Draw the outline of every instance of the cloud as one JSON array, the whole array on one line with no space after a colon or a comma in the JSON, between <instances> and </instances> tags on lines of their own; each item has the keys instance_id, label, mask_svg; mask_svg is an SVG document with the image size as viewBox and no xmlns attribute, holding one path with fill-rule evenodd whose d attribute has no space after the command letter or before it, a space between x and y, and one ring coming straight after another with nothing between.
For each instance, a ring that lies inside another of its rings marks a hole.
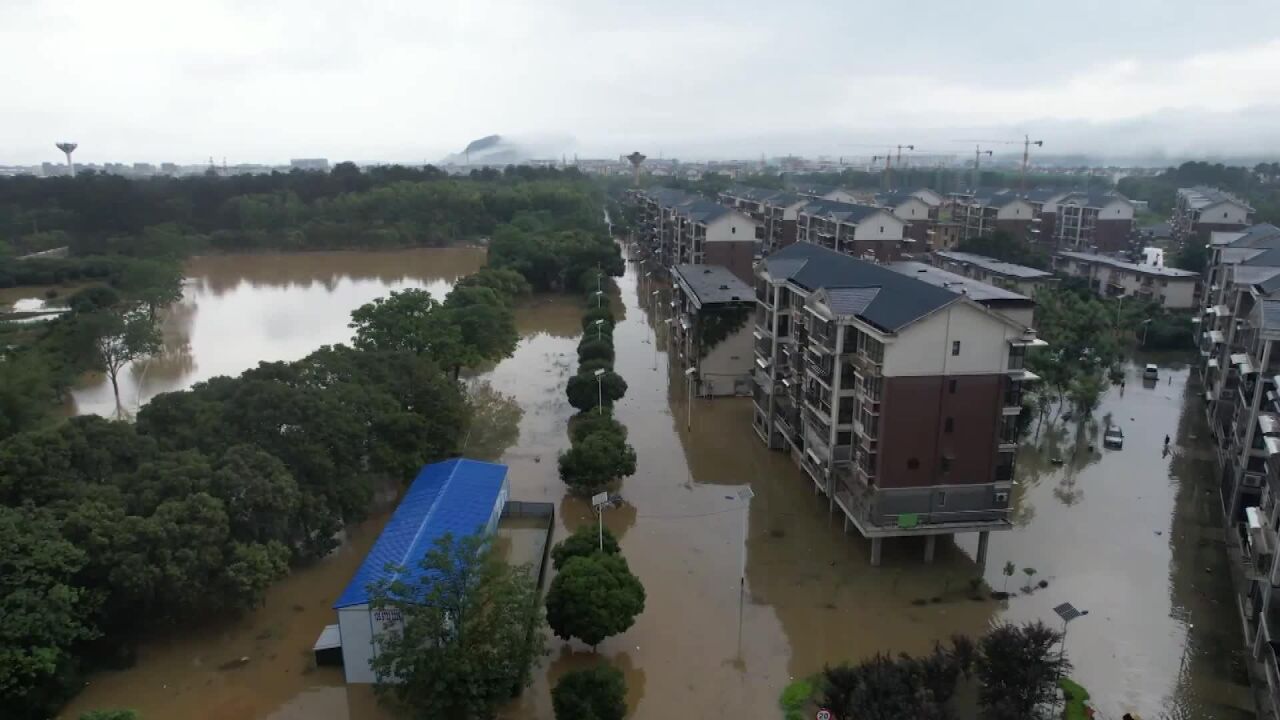
<instances>
[{"instance_id":1,"label":"cloud","mask_svg":"<svg viewBox=\"0 0 1280 720\"><path fill-rule=\"evenodd\" d=\"M1063 151L1084 151L1108 128L1147 127L1153 146L1215 148L1268 142L1274 122L1253 110L1280 92L1280 2L1239 0L1235 15L1248 23L1208 23L1190 0L1080 1L1070 8L994 0L978 14L970 6L942 0L893 5L807 0L625 3L613 0L396 0L372 1L128 0L0 0L0 63L6 67L6 92L0 95L0 163L55 160L54 139L77 139L82 160L198 161L211 155L234 162L279 161L295 156L414 161L439 157L480 136L572 137L582 154L613 156L638 147L670 155L754 156L760 152L842 153L841 146L900 141L905 133L946 144L965 128L1005 128L1058 134L1045 140ZM1170 119L1213 116L1234 134L1216 140ZM1083 23L1088 32L1058 32Z\"/></svg>"}]
</instances>

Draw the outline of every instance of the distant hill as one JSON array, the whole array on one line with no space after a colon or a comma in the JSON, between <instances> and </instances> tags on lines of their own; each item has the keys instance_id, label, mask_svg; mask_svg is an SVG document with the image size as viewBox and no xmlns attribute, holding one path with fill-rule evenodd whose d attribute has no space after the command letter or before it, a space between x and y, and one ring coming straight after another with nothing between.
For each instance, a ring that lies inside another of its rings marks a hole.
<instances>
[{"instance_id":1,"label":"distant hill","mask_svg":"<svg viewBox=\"0 0 1280 720\"><path fill-rule=\"evenodd\" d=\"M472 141L460 153L452 153L444 158L443 164L479 164L502 165L513 164L528 160L533 157L529 149L498 134L492 134Z\"/></svg>"}]
</instances>

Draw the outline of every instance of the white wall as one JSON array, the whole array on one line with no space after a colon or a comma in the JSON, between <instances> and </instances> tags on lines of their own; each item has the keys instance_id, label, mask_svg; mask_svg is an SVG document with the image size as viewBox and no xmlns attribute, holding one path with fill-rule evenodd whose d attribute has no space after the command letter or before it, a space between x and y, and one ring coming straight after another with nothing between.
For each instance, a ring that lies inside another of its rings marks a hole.
<instances>
[{"instance_id":1,"label":"white wall","mask_svg":"<svg viewBox=\"0 0 1280 720\"><path fill-rule=\"evenodd\" d=\"M702 395L721 396L735 394L735 380L741 382L749 379L754 365L754 338L752 333L754 328L754 320L749 318L742 328L715 347L698 363L700 380L699 391Z\"/></svg>"},{"instance_id":2,"label":"white wall","mask_svg":"<svg viewBox=\"0 0 1280 720\"><path fill-rule=\"evenodd\" d=\"M853 228L852 240L902 240L906 223L887 212L881 211L868 216L861 221ZM847 225L842 232L842 240L849 240Z\"/></svg>"},{"instance_id":3,"label":"white wall","mask_svg":"<svg viewBox=\"0 0 1280 720\"><path fill-rule=\"evenodd\" d=\"M1098 220L1132 220L1135 214L1133 206L1129 203L1118 199L1108 203L1099 210Z\"/></svg>"},{"instance_id":4,"label":"white wall","mask_svg":"<svg viewBox=\"0 0 1280 720\"><path fill-rule=\"evenodd\" d=\"M1160 289L1159 292L1164 295L1163 306L1170 309L1187 309L1195 307L1194 292L1196 285L1195 277L1182 280L1170 280L1167 286Z\"/></svg>"},{"instance_id":5,"label":"white wall","mask_svg":"<svg viewBox=\"0 0 1280 720\"><path fill-rule=\"evenodd\" d=\"M756 240L755 229L758 223L749 217L739 212L731 212L717 218L707 225L706 242L733 241L743 241L752 242Z\"/></svg>"},{"instance_id":6,"label":"white wall","mask_svg":"<svg viewBox=\"0 0 1280 720\"><path fill-rule=\"evenodd\" d=\"M939 206L944 202L944 198L936 192L926 188L923 188L912 193L913 196L922 200L931 206Z\"/></svg>"},{"instance_id":7,"label":"white wall","mask_svg":"<svg viewBox=\"0 0 1280 720\"><path fill-rule=\"evenodd\" d=\"M1243 207L1234 203L1224 202L1208 206L1200 211L1199 223L1220 224L1247 223L1248 211Z\"/></svg>"},{"instance_id":8,"label":"white wall","mask_svg":"<svg viewBox=\"0 0 1280 720\"><path fill-rule=\"evenodd\" d=\"M823 199L847 203L859 203L860 201L858 197L850 192L842 189L836 189L821 196Z\"/></svg>"},{"instance_id":9,"label":"white wall","mask_svg":"<svg viewBox=\"0 0 1280 720\"><path fill-rule=\"evenodd\" d=\"M1030 220L1034 218L1034 211L1031 205L1027 202L1023 200L1015 200L1000 208L997 213L997 220Z\"/></svg>"},{"instance_id":10,"label":"white wall","mask_svg":"<svg viewBox=\"0 0 1280 720\"><path fill-rule=\"evenodd\" d=\"M374 683L376 678L370 666L374 653L373 631L369 606L366 604L338 610L339 625L346 683Z\"/></svg>"},{"instance_id":11,"label":"white wall","mask_svg":"<svg viewBox=\"0 0 1280 720\"><path fill-rule=\"evenodd\" d=\"M929 218L929 204L914 196L893 208L893 214L897 217L907 222L912 222L927 221Z\"/></svg>"},{"instance_id":12,"label":"white wall","mask_svg":"<svg viewBox=\"0 0 1280 720\"><path fill-rule=\"evenodd\" d=\"M921 376L971 374L997 374L1007 371L1009 339L1021 336L1021 330L968 301L961 300L905 328L886 346L883 372L885 376ZM951 353L953 341L961 342L959 354L954 357Z\"/></svg>"}]
</instances>

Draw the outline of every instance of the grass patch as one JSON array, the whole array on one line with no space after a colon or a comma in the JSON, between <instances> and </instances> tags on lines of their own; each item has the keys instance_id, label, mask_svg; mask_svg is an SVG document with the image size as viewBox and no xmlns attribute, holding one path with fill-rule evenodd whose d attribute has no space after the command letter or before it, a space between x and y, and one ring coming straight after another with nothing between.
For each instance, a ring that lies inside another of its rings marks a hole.
<instances>
[{"instance_id":1,"label":"grass patch","mask_svg":"<svg viewBox=\"0 0 1280 720\"><path fill-rule=\"evenodd\" d=\"M1086 712L1086 703L1089 698L1089 692L1082 686L1068 678L1061 678L1058 684L1063 691L1066 699L1063 715L1064 720L1088 720L1089 716Z\"/></svg>"}]
</instances>

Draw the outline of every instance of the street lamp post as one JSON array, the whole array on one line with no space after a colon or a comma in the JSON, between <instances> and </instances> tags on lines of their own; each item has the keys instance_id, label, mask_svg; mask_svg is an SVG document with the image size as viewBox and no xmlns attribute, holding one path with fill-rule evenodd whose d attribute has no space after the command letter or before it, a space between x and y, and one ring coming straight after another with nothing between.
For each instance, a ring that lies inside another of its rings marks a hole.
<instances>
[{"instance_id":1,"label":"street lamp post","mask_svg":"<svg viewBox=\"0 0 1280 720\"><path fill-rule=\"evenodd\" d=\"M742 527L742 540L740 570L739 612L738 635L738 645L739 655L741 655L741 649L745 588L745 570L747 555L747 549L749 514L750 501L754 496L754 492L749 486L738 491L738 498L743 502Z\"/></svg>"},{"instance_id":2,"label":"street lamp post","mask_svg":"<svg viewBox=\"0 0 1280 720\"><path fill-rule=\"evenodd\" d=\"M602 299L604 294L602 290L597 290L592 293L596 300L596 307L600 308L602 304Z\"/></svg>"},{"instance_id":3,"label":"street lamp post","mask_svg":"<svg viewBox=\"0 0 1280 720\"><path fill-rule=\"evenodd\" d=\"M697 372L696 367L690 367L685 370L686 385L688 393L687 406L687 422L686 429L691 430L693 391L693 386L694 378Z\"/></svg>"},{"instance_id":4,"label":"street lamp post","mask_svg":"<svg viewBox=\"0 0 1280 720\"><path fill-rule=\"evenodd\" d=\"M1152 318L1148 318L1143 320L1141 324L1143 327L1143 333L1141 343L1141 347L1145 348L1147 336L1147 332L1153 320Z\"/></svg>"},{"instance_id":5,"label":"street lamp post","mask_svg":"<svg viewBox=\"0 0 1280 720\"><path fill-rule=\"evenodd\" d=\"M597 380L598 392L598 404L597 406L598 414L603 414L602 377L606 371L603 369L596 369L593 374Z\"/></svg>"},{"instance_id":6,"label":"street lamp post","mask_svg":"<svg viewBox=\"0 0 1280 720\"><path fill-rule=\"evenodd\" d=\"M604 321L603 319L597 319L592 322L592 324L596 329L597 341L602 340L602 328Z\"/></svg>"},{"instance_id":7,"label":"street lamp post","mask_svg":"<svg viewBox=\"0 0 1280 720\"><path fill-rule=\"evenodd\" d=\"M1059 605L1054 608L1054 612L1063 620L1063 630L1060 648L1060 659L1058 671L1058 680L1061 681L1061 668L1062 664L1065 660L1065 644L1069 622L1077 618L1087 615L1089 610L1079 610L1075 606L1068 602Z\"/></svg>"}]
</instances>

